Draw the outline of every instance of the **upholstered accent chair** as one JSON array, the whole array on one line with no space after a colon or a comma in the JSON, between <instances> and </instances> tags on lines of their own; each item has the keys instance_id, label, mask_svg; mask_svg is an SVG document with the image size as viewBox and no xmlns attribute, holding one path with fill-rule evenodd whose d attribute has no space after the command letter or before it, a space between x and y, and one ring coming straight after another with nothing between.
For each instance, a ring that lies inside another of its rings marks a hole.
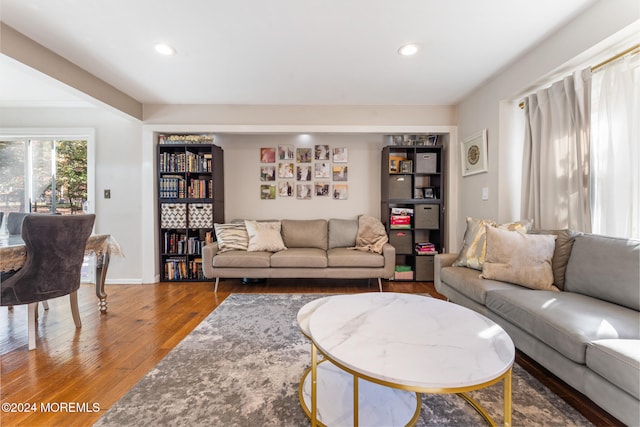
<instances>
[{"instance_id":1,"label":"upholstered accent chair","mask_svg":"<svg viewBox=\"0 0 640 427\"><path fill-rule=\"evenodd\" d=\"M29 350L35 349L37 303L69 294L74 322L77 328L81 328L77 297L77 291L80 285L80 277L86 243L91 233L96 215L90 215L26 215L22 223L22 237L26 246L26 260L24 266L13 275L0 283L0 306L11 306L29 304L28 319Z\"/></svg>"},{"instance_id":2,"label":"upholstered accent chair","mask_svg":"<svg viewBox=\"0 0 640 427\"><path fill-rule=\"evenodd\" d=\"M7 230L10 235L21 235L22 224L24 219L30 213L20 212L9 212L7 216Z\"/></svg>"}]
</instances>

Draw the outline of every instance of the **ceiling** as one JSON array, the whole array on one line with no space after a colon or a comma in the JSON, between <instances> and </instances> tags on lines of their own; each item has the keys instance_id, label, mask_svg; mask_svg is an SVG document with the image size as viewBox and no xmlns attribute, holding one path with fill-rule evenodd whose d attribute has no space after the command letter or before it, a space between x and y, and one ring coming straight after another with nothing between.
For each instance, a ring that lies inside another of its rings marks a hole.
<instances>
[{"instance_id":1,"label":"ceiling","mask_svg":"<svg viewBox=\"0 0 640 427\"><path fill-rule=\"evenodd\" d=\"M192 104L334 105L454 105L489 78L593 4L596 0L341 0L0 0L0 19L6 24L143 103ZM52 104L69 105L87 100L66 87L0 55L0 105ZM173 57L161 56L154 51L154 44L161 41L171 44L178 52ZM412 57L401 57L396 50L407 42L419 43L420 51Z\"/></svg>"}]
</instances>

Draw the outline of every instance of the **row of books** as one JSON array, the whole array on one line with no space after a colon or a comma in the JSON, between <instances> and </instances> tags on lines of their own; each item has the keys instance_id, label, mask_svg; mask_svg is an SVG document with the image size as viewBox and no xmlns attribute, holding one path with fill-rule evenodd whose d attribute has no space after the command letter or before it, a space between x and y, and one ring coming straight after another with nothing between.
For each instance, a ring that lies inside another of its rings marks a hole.
<instances>
[{"instance_id":1,"label":"row of books","mask_svg":"<svg viewBox=\"0 0 640 427\"><path fill-rule=\"evenodd\" d=\"M213 198L213 185L211 179L190 179L188 187L185 179L181 176L165 175L160 180L160 185L159 192L160 198Z\"/></svg>"},{"instance_id":2,"label":"row of books","mask_svg":"<svg viewBox=\"0 0 640 427\"><path fill-rule=\"evenodd\" d=\"M183 254L198 255L202 253L203 246L207 244L207 241L203 242L197 237L187 237L185 233L173 232L165 232L163 236L163 252L169 254Z\"/></svg>"},{"instance_id":3,"label":"row of books","mask_svg":"<svg viewBox=\"0 0 640 427\"><path fill-rule=\"evenodd\" d=\"M174 280L197 279L204 279L204 276L202 268L202 259L200 258L187 261L185 258L172 258L165 260L164 268L164 279L170 281Z\"/></svg>"},{"instance_id":4,"label":"row of books","mask_svg":"<svg viewBox=\"0 0 640 427\"><path fill-rule=\"evenodd\" d=\"M182 134L170 135L160 134L158 139L160 145L169 144L212 144L214 140L214 136L209 134Z\"/></svg>"},{"instance_id":5,"label":"row of books","mask_svg":"<svg viewBox=\"0 0 640 427\"><path fill-rule=\"evenodd\" d=\"M159 162L160 172L212 172L212 153L193 153L188 151L179 153L169 152L164 152L159 154Z\"/></svg>"},{"instance_id":6,"label":"row of books","mask_svg":"<svg viewBox=\"0 0 640 427\"><path fill-rule=\"evenodd\" d=\"M414 210L411 208L392 208L390 218L390 228L395 229L402 229L411 228L411 219L413 215Z\"/></svg>"}]
</instances>

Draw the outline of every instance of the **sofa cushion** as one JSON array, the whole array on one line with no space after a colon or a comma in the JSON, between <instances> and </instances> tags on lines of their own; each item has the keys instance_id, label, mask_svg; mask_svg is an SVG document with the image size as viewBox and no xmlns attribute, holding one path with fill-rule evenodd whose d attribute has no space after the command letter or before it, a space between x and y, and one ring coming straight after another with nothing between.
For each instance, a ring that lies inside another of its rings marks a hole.
<instances>
[{"instance_id":1,"label":"sofa cushion","mask_svg":"<svg viewBox=\"0 0 640 427\"><path fill-rule=\"evenodd\" d=\"M551 262L555 248L556 235L533 235L525 234L514 231L501 230L492 226L487 226L486 235L486 257L483 267L481 277L513 283L529 288L536 289L559 291L553 284L554 279Z\"/></svg>"},{"instance_id":2,"label":"sofa cushion","mask_svg":"<svg viewBox=\"0 0 640 427\"><path fill-rule=\"evenodd\" d=\"M323 219L318 220L282 220L282 236L284 244L287 248L315 248L327 250L328 238L327 221Z\"/></svg>"},{"instance_id":3,"label":"sofa cushion","mask_svg":"<svg viewBox=\"0 0 640 427\"><path fill-rule=\"evenodd\" d=\"M220 224L216 223L214 224L214 228L218 245L218 252L222 253L233 250L248 250L249 239L245 224L243 223Z\"/></svg>"},{"instance_id":4,"label":"sofa cushion","mask_svg":"<svg viewBox=\"0 0 640 427\"><path fill-rule=\"evenodd\" d=\"M638 312L611 303L575 293L520 289L522 290L494 290L487 293L486 306L492 311L540 340L575 362L585 364L587 343L595 340L616 338L631 339L640 339L640 325L638 321Z\"/></svg>"},{"instance_id":5,"label":"sofa cushion","mask_svg":"<svg viewBox=\"0 0 640 427\"><path fill-rule=\"evenodd\" d=\"M271 256L271 267L278 268L278 267L291 268L323 268L327 267L327 260L326 251L315 248L288 248L287 250L275 253Z\"/></svg>"},{"instance_id":6,"label":"sofa cushion","mask_svg":"<svg viewBox=\"0 0 640 427\"><path fill-rule=\"evenodd\" d=\"M245 224L249 238L248 251L264 251L275 252L287 249L283 242L281 235L281 226L280 222L262 222L247 220L246 219Z\"/></svg>"},{"instance_id":7,"label":"sofa cushion","mask_svg":"<svg viewBox=\"0 0 640 427\"><path fill-rule=\"evenodd\" d=\"M523 289L519 286L504 282L480 278L480 273L476 270L463 267L445 267L440 270L440 281L455 289L467 297L480 304L485 305L486 297L488 291L499 289Z\"/></svg>"},{"instance_id":8,"label":"sofa cushion","mask_svg":"<svg viewBox=\"0 0 640 427\"><path fill-rule=\"evenodd\" d=\"M576 236L567 267L565 278L565 290L591 296L640 311L640 241L589 234Z\"/></svg>"},{"instance_id":9,"label":"sofa cushion","mask_svg":"<svg viewBox=\"0 0 640 427\"><path fill-rule=\"evenodd\" d=\"M568 229L556 230L543 230L537 229L535 230L530 230L528 234L552 234L556 236L555 249L552 261L552 265L554 280L554 285L559 289L563 291L564 287L566 267L570 256L574 241L576 236L580 235L582 233Z\"/></svg>"},{"instance_id":10,"label":"sofa cushion","mask_svg":"<svg viewBox=\"0 0 640 427\"><path fill-rule=\"evenodd\" d=\"M328 249L339 248L355 247L358 230L358 220L356 219L351 220L345 219L330 219L328 226L329 240L328 245Z\"/></svg>"},{"instance_id":11,"label":"sofa cushion","mask_svg":"<svg viewBox=\"0 0 640 427\"><path fill-rule=\"evenodd\" d=\"M452 266L467 267L477 270L482 270L483 265L486 253L486 226L496 226L503 229L513 231L518 231L525 233L531 228L532 220L526 220L498 225L492 220L479 219L468 217L466 219L467 225L463 240L463 246L458 257Z\"/></svg>"},{"instance_id":12,"label":"sofa cushion","mask_svg":"<svg viewBox=\"0 0 640 427\"><path fill-rule=\"evenodd\" d=\"M212 265L216 268L266 268L270 267L271 252L261 252L253 251L255 252L239 251L227 251L229 252L219 253L213 258Z\"/></svg>"},{"instance_id":13,"label":"sofa cushion","mask_svg":"<svg viewBox=\"0 0 640 427\"><path fill-rule=\"evenodd\" d=\"M380 268L384 267L384 256L379 254L354 250L355 249L341 248L334 248L327 251L328 265L330 267L341 267L376 268Z\"/></svg>"},{"instance_id":14,"label":"sofa cushion","mask_svg":"<svg viewBox=\"0 0 640 427\"><path fill-rule=\"evenodd\" d=\"M629 340L607 339L594 341L588 344L586 356L586 363L589 368L638 399L640 399L640 340Z\"/></svg>"}]
</instances>

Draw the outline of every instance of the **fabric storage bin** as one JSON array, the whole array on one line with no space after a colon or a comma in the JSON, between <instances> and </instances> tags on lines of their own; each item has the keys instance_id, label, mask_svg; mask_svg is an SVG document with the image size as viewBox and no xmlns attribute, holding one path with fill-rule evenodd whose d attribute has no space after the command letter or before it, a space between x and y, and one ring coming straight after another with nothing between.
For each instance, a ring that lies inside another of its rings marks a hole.
<instances>
[{"instance_id":1,"label":"fabric storage bin","mask_svg":"<svg viewBox=\"0 0 640 427\"><path fill-rule=\"evenodd\" d=\"M416 265L415 267L416 271L415 279L419 281L434 281L434 256L424 255L426 256L416 256Z\"/></svg>"},{"instance_id":2,"label":"fabric storage bin","mask_svg":"<svg viewBox=\"0 0 640 427\"><path fill-rule=\"evenodd\" d=\"M161 206L161 228L187 228L187 208L185 203L162 203Z\"/></svg>"},{"instance_id":3,"label":"fabric storage bin","mask_svg":"<svg viewBox=\"0 0 640 427\"><path fill-rule=\"evenodd\" d=\"M389 235L389 243L396 248L396 253L401 254L409 254L413 253L413 233L408 230L390 230Z\"/></svg>"},{"instance_id":4,"label":"fabric storage bin","mask_svg":"<svg viewBox=\"0 0 640 427\"><path fill-rule=\"evenodd\" d=\"M437 153L416 153L416 162L415 169L416 173L437 173Z\"/></svg>"},{"instance_id":5,"label":"fabric storage bin","mask_svg":"<svg viewBox=\"0 0 640 427\"><path fill-rule=\"evenodd\" d=\"M412 180L410 175L398 175L396 176L391 176L389 179L389 199L412 199Z\"/></svg>"},{"instance_id":6,"label":"fabric storage bin","mask_svg":"<svg viewBox=\"0 0 640 427\"><path fill-rule=\"evenodd\" d=\"M435 229L439 229L439 205L433 204L424 204L420 205L415 205L415 228Z\"/></svg>"},{"instance_id":7,"label":"fabric storage bin","mask_svg":"<svg viewBox=\"0 0 640 427\"><path fill-rule=\"evenodd\" d=\"M213 228L213 208L212 204L208 203L203 203L201 204L197 203L189 204L188 214L189 224L189 228Z\"/></svg>"}]
</instances>

